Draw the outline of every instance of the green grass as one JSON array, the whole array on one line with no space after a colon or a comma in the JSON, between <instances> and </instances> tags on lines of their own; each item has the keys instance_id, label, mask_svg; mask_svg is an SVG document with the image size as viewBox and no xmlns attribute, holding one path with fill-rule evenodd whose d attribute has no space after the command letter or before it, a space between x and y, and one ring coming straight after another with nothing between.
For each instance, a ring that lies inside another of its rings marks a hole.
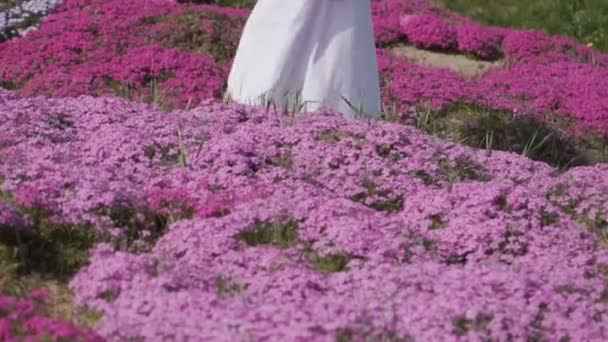
<instances>
[{"instance_id":1,"label":"green grass","mask_svg":"<svg viewBox=\"0 0 608 342\"><path fill-rule=\"evenodd\" d=\"M209 11L199 11L191 9L186 9L179 15L170 17L166 16L152 17L148 17L141 20L142 26L154 25L162 23L167 24L171 24L171 29L166 32L160 33L150 37L154 41L162 43L166 48L175 48L184 51L201 53L205 53L213 57L218 61L225 62L231 59L235 54L239 40L234 31L226 28L231 26L240 27L244 24L244 20L240 18L232 18L228 16L214 13ZM211 29L205 29L202 25L211 24Z\"/></svg>"},{"instance_id":2,"label":"green grass","mask_svg":"<svg viewBox=\"0 0 608 342\"><path fill-rule=\"evenodd\" d=\"M0 292L19 298L25 298L32 289L47 289L52 296L47 308L51 316L76 321L91 327L101 318L100 313L79 307L73 302L73 295L68 286L69 279L80 269L88 264L89 250L99 241L110 241L111 237L106 237L96 233L91 223L74 224L57 222L50 212L37 208L17 207L18 211L29 220L30 224L27 228L8 226L0 226ZM178 216L170 215L165 217L134 206L124 205L100 210L101 214L105 214L118 225L126 228L126 238L115 241L116 246L134 252L144 251L153 245L156 239L161 236L168 226ZM53 119L53 123L62 127L72 124L61 116ZM188 208L181 208L168 207L182 217L190 215ZM14 205L13 197L8 193L0 191L0 199ZM111 300L115 294L107 292L107 300ZM144 229L149 233L146 238L143 234Z\"/></svg>"},{"instance_id":3,"label":"green grass","mask_svg":"<svg viewBox=\"0 0 608 342\"><path fill-rule=\"evenodd\" d=\"M387 189L379 189L377 185L373 181L366 179L361 183L362 191L351 197L351 200L361 203L375 210L390 213L398 212L403 209L403 204L404 200L403 196L397 194L393 194L391 190Z\"/></svg>"},{"instance_id":4,"label":"green grass","mask_svg":"<svg viewBox=\"0 0 608 342\"><path fill-rule=\"evenodd\" d=\"M493 0L435 0L451 9L471 17L478 21L491 25L516 28L527 28L542 29L550 33L570 36L584 43L589 44L603 51L608 51L608 1L602 0L507 0L500 1ZM255 4L255 0L217 0L213 2L219 5L246 8L251 8Z\"/></svg>"},{"instance_id":5,"label":"green grass","mask_svg":"<svg viewBox=\"0 0 608 342\"><path fill-rule=\"evenodd\" d=\"M252 227L241 232L237 235L237 239L245 242L249 246L270 245L281 248L288 248L297 245L299 241L298 232L297 233L298 223L290 219L281 219L274 222L257 220L253 223Z\"/></svg>"},{"instance_id":6,"label":"green grass","mask_svg":"<svg viewBox=\"0 0 608 342\"><path fill-rule=\"evenodd\" d=\"M222 6L227 6L241 8L249 8L255 5L256 0L182 0L177 2L185 3L206 4L214 4Z\"/></svg>"},{"instance_id":7,"label":"green grass","mask_svg":"<svg viewBox=\"0 0 608 342\"><path fill-rule=\"evenodd\" d=\"M90 327L94 326L101 317L100 313L76 305L73 300L73 295L68 286L69 277L87 263L88 255L87 251L94 245L95 239L89 228L84 226L54 225L50 223L42 216L33 215L32 220L35 226L31 229L22 231L8 227L0 227L0 292L18 298L25 298L33 289L46 289L52 296L45 308L52 317L60 318L75 321Z\"/></svg>"},{"instance_id":8,"label":"green grass","mask_svg":"<svg viewBox=\"0 0 608 342\"><path fill-rule=\"evenodd\" d=\"M478 21L491 25L504 27L542 29L549 33L570 36L583 43L591 45L602 51L608 51L608 1L604 0L505 0L501 1L491 0L435 0L451 9L473 18Z\"/></svg>"},{"instance_id":9,"label":"green grass","mask_svg":"<svg viewBox=\"0 0 608 342\"><path fill-rule=\"evenodd\" d=\"M411 342L415 340L408 336L403 337L391 330L385 330L378 333L370 326L358 326L356 327L350 327L339 329L336 333L335 341L338 342L388 342Z\"/></svg>"},{"instance_id":10,"label":"green grass","mask_svg":"<svg viewBox=\"0 0 608 342\"><path fill-rule=\"evenodd\" d=\"M221 298L228 298L236 295L241 294L247 289L247 285L242 284L231 277L220 274L216 278L215 284L218 296Z\"/></svg>"},{"instance_id":11,"label":"green grass","mask_svg":"<svg viewBox=\"0 0 608 342\"><path fill-rule=\"evenodd\" d=\"M345 254L331 254L324 256L320 256L316 253L307 253L307 258L313 268L321 272L328 273L333 273L345 271L350 260L349 256Z\"/></svg>"},{"instance_id":12,"label":"green grass","mask_svg":"<svg viewBox=\"0 0 608 342\"><path fill-rule=\"evenodd\" d=\"M236 239L242 241L248 246L252 247L261 246L271 246L283 249L300 247L306 260L314 270L325 273L330 273L341 272L346 270L348 264L351 259L349 255L342 253L334 253L322 256L313 249L311 241L301 241L298 235L298 223L294 220L288 217L282 217L272 221L263 221L256 218L251 226L236 235ZM241 292L244 290L237 282L236 286L230 279L222 278L217 283L218 293L226 294L236 292Z\"/></svg>"},{"instance_id":13,"label":"green grass","mask_svg":"<svg viewBox=\"0 0 608 342\"><path fill-rule=\"evenodd\" d=\"M457 103L438 112L422 107L418 109L414 123L417 128L427 133L441 138L472 147L484 149L490 153L495 150L514 152L538 161L543 161L555 167L562 169L567 169L574 166L589 165L608 161L608 140L590 133L579 137L570 137L564 133L567 129L567 123L544 121L526 116L518 116L505 111L497 111L481 106L463 103Z\"/></svg>"},{"instance_id":14,"label":"green grass","mask_svg":"<svg viewBox=\"0 0 608 342\"><path fill-rule=\"evenodd\" d=\"M452 323L454 328L454 332L459 336L463 336L467 335L471 331L484 331L492 320L493 316L489 314L479 313L474 319L470 319L463 315L458 316L453 319Z\"/></svg>"},{"instance_id":15,"label":"green grass","mask_svg":"<svg viewBox=\"0 0 608 342\"><path fill-rule=\"evenodd\" d=\"M569 197L570 189L571 184L565 183L561 183L554 187L546 196L547 200L556 208L580 224L599 237L601 243L608 247L608 218L605 214L605 208L608 207L608 202L604 202L594 206L596 210L589 208L581 209L580 207L584 200L584 198L576 196L574 197ZM541 213L541 224L547 223L550 224L556 223L559 219L559 215L553 213L547 214L544 209ZM567 201L563 200L568 197Z\"/></svg>"},{"instance_id":16,"label":"green grass","mask_svg":"<svg viewBox=\"0 0 608 342\"><path fill-rule=\"evenodd\" d=\"M254 6L256 1L254 0L216 0L215 3L222 6L228 6L242 8L250 8Z\"/></svg>"}]
</instances>

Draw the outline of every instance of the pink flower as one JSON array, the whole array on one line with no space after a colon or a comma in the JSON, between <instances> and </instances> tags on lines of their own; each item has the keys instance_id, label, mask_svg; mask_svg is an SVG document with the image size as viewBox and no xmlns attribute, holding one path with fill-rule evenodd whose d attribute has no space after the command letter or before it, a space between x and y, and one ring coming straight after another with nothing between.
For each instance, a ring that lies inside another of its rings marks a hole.
<instances>
[{"instance_id":1,"label":"pink flower","mask_svg":"<svg viewBox=\"0 0 608 342\"><path fill-rule=\"evenodd\" d=\"M442 49L449 50L457 47L457 37L456 30L449 24L440 17L436 15L408 15L400 18L401 29L411 43L419 47L431 49Z\"/></svg>"}]
</instances>

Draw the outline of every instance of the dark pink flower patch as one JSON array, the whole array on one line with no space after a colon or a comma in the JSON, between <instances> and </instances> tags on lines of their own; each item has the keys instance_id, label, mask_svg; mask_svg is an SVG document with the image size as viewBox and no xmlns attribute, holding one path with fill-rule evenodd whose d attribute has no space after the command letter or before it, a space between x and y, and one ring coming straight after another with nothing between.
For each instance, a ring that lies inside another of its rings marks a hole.
<instances>
[{"instance_id":1,"label":"dark pink flower patch","mask_svg":"<svg viewBox=\"0 0 608 342\"><path fill-rule=\"evenodd\" d=\"M439 49L450 50L457 47L457 36L455 28L445 21L440 17L436 15L418 15L405 15L400 18L400 23L401 29L407 38L409 42L418 47L429 49Z\"/></svg>"},{"instance_id":2,"label":"dark pink flower patch","mask_svg":"<svg viewBox=\"0 0 608 342\"><path fill-rule=\"evenodd\" d=\"M504 37L500 31L501 30L496 30L473 23L469 23L458 26L456 30L459 51L472 54L482 59L493 60L500 58L502 54L501 47L502 41Z\"/></svg>"},{"instance_id":3,"label":"dark pink flower patch","mask_svg":"<svg viewBox=\"0 0 608 342\"><path fill-rule=\"evenodd\" d=\"M433 109L439 110L447 105L458 101L467 99L474 90L472 82L454 72L444 69L427 67L415 64L397 57L387 52L379 51L378 58L379 69L385 82L382 93L384 103L406 105L405 107L422 104L430 104Z\"/></svg>"}]
</instances>

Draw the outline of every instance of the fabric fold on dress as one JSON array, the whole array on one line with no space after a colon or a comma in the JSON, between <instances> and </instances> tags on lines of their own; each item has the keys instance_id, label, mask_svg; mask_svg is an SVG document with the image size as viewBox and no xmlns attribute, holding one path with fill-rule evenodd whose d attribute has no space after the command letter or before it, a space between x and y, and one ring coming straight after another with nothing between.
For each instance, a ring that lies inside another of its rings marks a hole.
<instances>
[{"instance_id":1,"label":"fabric fold on dress","mask_svg":"<svg viewBox=\"0 0 608 342\"><path fill-rule=\"evenodd\" d=\"M350 118L362 117L377 118L381 109L379 79L372 20L369 0L258 0L245 26L228 80L228 93L234 102L252 105L265 105L272 103L283 108L298 108L302 111L309 112L325 107L335 110Z\"/></svg>"}]
</instances>

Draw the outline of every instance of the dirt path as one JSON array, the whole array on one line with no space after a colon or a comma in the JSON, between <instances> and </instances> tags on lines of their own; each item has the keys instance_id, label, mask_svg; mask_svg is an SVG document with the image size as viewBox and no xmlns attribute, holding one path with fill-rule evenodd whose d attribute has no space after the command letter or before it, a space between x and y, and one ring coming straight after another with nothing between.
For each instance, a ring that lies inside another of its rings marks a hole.
<instances>
[{"instance_id":1,"label":"dirt path","mask_svg":"<svg viewBox=\"0 0 608 342\"><path fill-rule=\"evenodd\" d=\"M476 77L482 74L491 68L500 65L502 61L491 62L475 60L464 55L450 54L419 49L408 45L397 45L391 49L396 55L405 57L416 63L433 67L438 67L450 69L468 77Z\"/></svg>"}]
</instances>

